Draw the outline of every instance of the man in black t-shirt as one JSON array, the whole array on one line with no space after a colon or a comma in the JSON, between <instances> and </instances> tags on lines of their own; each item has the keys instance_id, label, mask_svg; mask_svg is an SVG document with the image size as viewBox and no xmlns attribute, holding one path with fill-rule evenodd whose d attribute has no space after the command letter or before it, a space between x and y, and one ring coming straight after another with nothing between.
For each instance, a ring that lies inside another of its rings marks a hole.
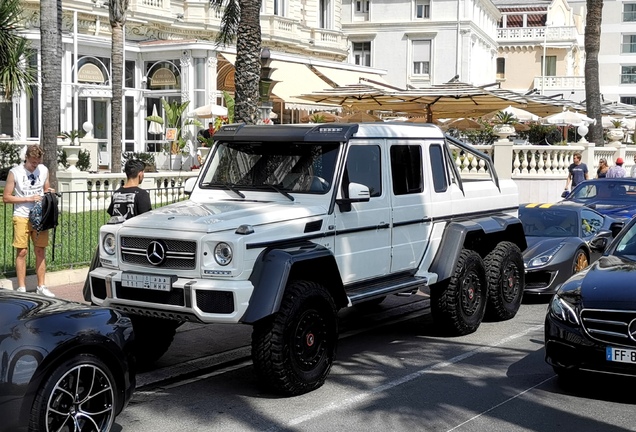
<instances>
[{"instance_id":1,"label":"man in black t-shirt","mask_svg":"<svg viewBox=\"0 0 636 432\"><path fill-rule=\"evenodd\" d=\"M149 193L145 190L139 187L144 177L145 164L141 161L131 159L126 162L124 169L127 179L125 184L114 192L111 202L107 211L110 216L123 216L126 220L148 211L151 210L151 203ZM83 294L84 298L87 302L91 302L90 287L90 275L88 275L83 288ZM90 266L89 272L100 266L99 255L99 245Z\"/></svg>"},{"instance_id":2,"label":"man in black t-shirt","mask_svg":"<svg viewBox=\"0 0 636 432\"><path fill-rule=\"evenodd\" d=\"M122 216L126 219L129 219L147 211L151 210L151 203L149 193L145 190L140 188L139 185L143 181L145 164L138 160L131 159L125 164L124 171L127 177L126 183L114 192L110 205L107 211L110 216Z\"/></svg>"}]
</instances>

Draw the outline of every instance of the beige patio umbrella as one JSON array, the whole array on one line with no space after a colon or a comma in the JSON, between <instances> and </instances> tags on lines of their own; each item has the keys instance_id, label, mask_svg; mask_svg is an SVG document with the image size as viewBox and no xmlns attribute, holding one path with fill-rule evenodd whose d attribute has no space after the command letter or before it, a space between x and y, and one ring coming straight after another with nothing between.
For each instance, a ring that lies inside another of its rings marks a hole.
<instances>
[{"instance_id":1,"label":"beige patio umbrella","mask_svg":"<svg viewBox=\"0 0 636 432\"><path fill-rule=\"evenodd\" d=\"M339 116L330 112L320 111L322 112L315 112L304 116L300 118L300 122L305 123L314 122L312 123L334 122L338 122L343 119Z\"/></svg>"},{"instance_id":2,"label":"beige patio umbrella","mask_svg":"<svg viewBox=\"0 0 636 432\"><path fill-rule=\"evenodd\" d=\"M227 116L228 112L226 107L214 104L208 104L195 108L194 110L187 113L189 117L210 118L222 116Z\"/></svg>"},{"instance_id":3,"label":"beige patio umbrella","mask_svg":"<svg viewBox=\"0 0 636 432\"><path fill-rule=\"evenodd\" d=\"M460 119L453 120L443 124L442 129L447 130L451 129L455 129L464 131L473 130L479 130L483 129L483 125L476 121L468 118L458 118Z\"/></svg>"},{"instance_id":4,"label":"beige patio umbrella","mask_svg":"<svg viewBox=\"0 0 636 432\"><path fill-rule=\"evenodd\" d=\"M354 113L344 117L342 119L343 122L353 123L366 122L379 122L384 121L379 117L369 113L362 111L356 111Z\"/></svg>"}]
</instances>

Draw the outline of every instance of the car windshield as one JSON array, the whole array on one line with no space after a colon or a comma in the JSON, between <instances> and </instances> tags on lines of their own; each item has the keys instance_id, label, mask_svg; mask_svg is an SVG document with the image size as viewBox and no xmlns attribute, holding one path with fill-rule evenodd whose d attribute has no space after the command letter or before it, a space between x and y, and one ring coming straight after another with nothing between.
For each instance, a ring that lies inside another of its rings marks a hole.
<instances>
[{"instance_id":1,"label":"car windshield","mask_svg":"<svg viewBox=\"0 0 636 432\"><path fill-rule=\"evenodd\" d=\"M519 217L522 222L525 235L532 237L564 237L579 236L579 227L581 226L577 212L572 210L562 209L548 209L537 207L521 207L519 213Z\"/></svg>"},{"instance_id":2,"label":"car windshield","mask_svg":"<svg viewBox=\"0 0 636 432\"><path fill-rule=\"evenodd\" d=\"M628 231L623 234L620 238L617 244L613 255L629 259L636 262L636 224L632 224Z\"/></svg>"},{"instance_id":3,"label":"car windshield","mask_svg":"<svg viewBox=\"0 0 636 432\"><path fill-rule=\"evenodd\" d=\"M619 201L626 204L632 205L636 203L636 186L632 183L604 179L596 182L584 183L575 189L570 199L581 202L584 202L592 200L597 201Z\"/></svg>"},{"instance_id":4,"label":"car windshield","mask_svg":"<svg viewBox=\"0 0 636 432\"><path fill-rule=\"evenodd\" d=\"M278 191L283 194L290 192L298 193L323 194L329 190L333 180L339 145L335 143L252 142L227 143L219 142L215 146L211 161L201 183L201 188L222 188L231 190L240 195L241 191L250 190Z\"/></svg>"}]
</instances>

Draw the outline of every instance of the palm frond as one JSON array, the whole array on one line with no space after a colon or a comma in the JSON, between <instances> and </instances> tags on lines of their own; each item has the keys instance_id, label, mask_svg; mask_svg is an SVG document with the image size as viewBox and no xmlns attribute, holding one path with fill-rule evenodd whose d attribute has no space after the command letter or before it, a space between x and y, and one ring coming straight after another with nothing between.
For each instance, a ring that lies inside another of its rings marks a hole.
<instances>
[{"instance_id":1,"label":"palm frond","mask_svg":"<svg viewBox=\"0 0 636 432\"><path fill-rule=\"evenodd\" d=\"M216 40L218 44L225 45L231 44L237 36L240 19L240 6L238 0L210 0L210 5L218 11L223 10L220 30Z\"/></svg>"}]
</instances>

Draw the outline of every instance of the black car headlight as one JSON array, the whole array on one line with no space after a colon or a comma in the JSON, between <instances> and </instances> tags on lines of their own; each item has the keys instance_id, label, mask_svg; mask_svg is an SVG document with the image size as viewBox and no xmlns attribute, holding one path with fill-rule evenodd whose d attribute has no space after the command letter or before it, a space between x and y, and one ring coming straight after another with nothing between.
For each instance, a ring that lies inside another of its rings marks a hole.
<instances>
[{"instance_id":1,"label":"black car headlight","mask_svg":"<svg viewBox=\"0 0 636 432\"><path fill-rule=\"evenodd\" d=\"M551 315L555 318L559 320L567 323L577 325L581 325L576 311L576 307L557 294L553 296L549 304L549 311Z\"/></svg>"},{"instance_id":2,"label":"black car headlight","mask_svg":"<svg viewBox=\"0 0 636 432\"><path fill-rule=\"evenodd\" d=\"M564 245L563 242L555 247L545 252L540 255L533 258L527 262L527 268L529 269L543 266L549 263L553 258L556 254Z\"/></svg>"}]
</instances>

